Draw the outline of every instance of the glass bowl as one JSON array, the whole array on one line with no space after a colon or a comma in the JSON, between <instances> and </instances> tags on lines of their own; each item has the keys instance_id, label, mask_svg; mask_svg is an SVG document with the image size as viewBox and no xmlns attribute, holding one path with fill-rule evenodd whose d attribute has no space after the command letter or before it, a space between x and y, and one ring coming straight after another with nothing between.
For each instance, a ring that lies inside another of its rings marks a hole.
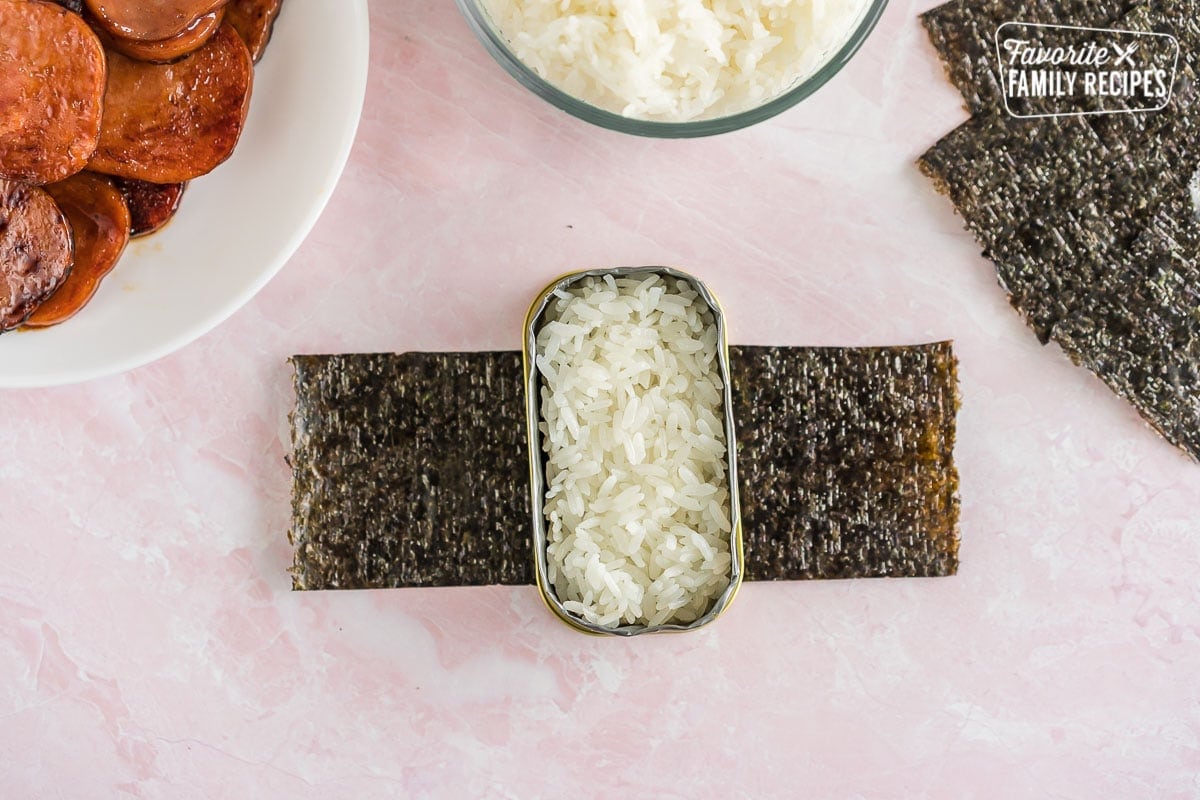
<instances>
[{"instance_id":1,"label":"glass bowl","mask_svg":"<svg viewBox=\"0 0 1200 800\"><path fill-rule=\"evenodd\" d=\"M496 61L523 86L558 108L584 121L616 131L643 136L663 138L683 138L707 136L738 130L767 119L787 110L812 94L834 76L856 53L875 26L887 4L887 0L869 0L862 16L844 43L827 57L820 67L787 90L752 108L725 116L680 122L653 121L628 117L600 108L567 93L548 82L527 66L515 55L483 6L482 0L455 0L458 6L476 36Z\"/></svg>"}]
</instances>

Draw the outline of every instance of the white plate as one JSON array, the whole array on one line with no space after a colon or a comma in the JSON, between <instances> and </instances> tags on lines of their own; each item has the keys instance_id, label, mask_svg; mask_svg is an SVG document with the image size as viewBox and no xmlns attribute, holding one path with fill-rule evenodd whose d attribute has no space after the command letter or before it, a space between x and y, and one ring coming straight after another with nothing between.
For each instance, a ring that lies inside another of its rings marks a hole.
<instances>
[{"instance_id":1,"label":"white plate","mask_svg":"<svg viewBox=\"0 0 1200 800\"><path fill-rule=\"evenodd\" d=\"M367 0L285 0L270 43L256 70L248 121L233 156L210 174L190 182L177 217L162 231L132 243L89 304L74 317L57 327L0 334L0 387L47 386L75 382L128 370L169 354L215 327L252 298L294 253L321 213L344 167L357 128L366 87L369 38Z\"/></svg>"}]
</instances>

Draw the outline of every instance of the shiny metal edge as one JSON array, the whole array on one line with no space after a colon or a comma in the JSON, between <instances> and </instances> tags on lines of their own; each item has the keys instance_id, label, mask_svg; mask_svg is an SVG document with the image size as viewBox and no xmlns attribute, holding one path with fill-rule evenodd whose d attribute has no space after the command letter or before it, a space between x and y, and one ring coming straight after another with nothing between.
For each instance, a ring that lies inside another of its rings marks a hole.
<instances>
[{"instance_id":1,"label":"shiny metal edge","mask_svg":"<svg viewBox=\"0 0 1200 800\"><path fill-rule=\"evenodd\" d=\"M529 453L533 554L536 583L542 600L553 614L571 628L593 635L627 637L649 633L690 631L711 623L725 612L740 588L744 573L744 542L737 475L736 428L734 418L727 327L724 311L716 297L700 279L674 268L659 266L595 268L567 273L554 280L539 293L527 312L524 324L522 355L526 405L527 439ZM542 511L545 485L544 460L538 423L540 418L538 375L535 366L537 328L554 292L589 277L627 277L653 273L683 280L693 287L712 311L718 334L718 363L722 378L725 412L724 416L731 515L730 551L731 555L730 583L706 614L686 625L668 624L653 626L629 625L607 628L583 620L563 608L548 580L547 541L544 516Z\"/></svg>"}]
</instances>

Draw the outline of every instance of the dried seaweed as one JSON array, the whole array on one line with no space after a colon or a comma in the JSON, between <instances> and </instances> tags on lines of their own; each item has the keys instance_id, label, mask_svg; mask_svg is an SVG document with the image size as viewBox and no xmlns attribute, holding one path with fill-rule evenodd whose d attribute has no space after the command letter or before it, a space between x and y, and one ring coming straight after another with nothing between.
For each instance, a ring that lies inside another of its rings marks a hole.
<instances>
[{"instance_id":1,"label":"dried seaweed","mask_svg":"<svg viewBox=\"0 0 1200 800\"><path fill-rule=\"evenodd\" d=\"M294 357L296 406L292 416L293 526L289 536L295 547L293 582L295 589L358 589L409 586L521 584L532 583L522 374L520 353L409 353Z\"/></svg>"},{"instance_id":2,"label":"dried seaweed","mask_svg":"<svg viewBox=\"0 0 1200 800\"><path fill-rule=\"evenodd\" d=\"M922 14L920 18L942 62L948 79L963 95L965 108L972 114L1005 113L1005 104L995 40L997 29L1006 22L1092 27L1171 34L1178 41L1181 57L1171 107L1189 107L1196 92L1196 81L1186 56L1200 46L1200 7L1195 0L1152 0L1141 5L1137 0L1082 0L1019 2L1012 0L953 0ZM1088 117L1111 147L1120 147L1149 132L1141 129L1148 124L1152 129L1161 117L1153 114L1109 114ZM1026 115L1057 113L1066 109L1062 98L1024 98L1015 102L1014 111ZM1112 96L1080 98L1068 107L1073 111L1091 113L1131 108ZM1171 50L1164 42L1140 41L1138 59L1146 59L1151 48L1161 54L1153 63L1166 63L1162 55ZM1053 31L1042 34L1053 38Z\"/></svg>"},{"instance_id":3,"label":"dried seaweed","mask_svg":"<svg viewBox=\"0 0 1200 800\"><path fill-rule=\"evenodd\" d=\"M1190 210L1177 197L1155 217L1127 253L1112 263L1102 282L1098 280L1077 312L1064 318L1054 331L1054 339L1073 360L1098 375L1113 391L1133 404L1148 422L1168 440L1200 461L1200 243L1195 222L1185 223Z\"/></svg>"},{"instance_id":4,"label":"dried seaweed","mask_svg":"<svg viewBox=\"0 0 1200 800\"><path fill-rule=\"evenodd\" d=\"M292 421L294 588L316 589L531 583L529 486L520 353L294 356L297 401ZM957 564L957 505L952 454L954 422L954 368L948 344L873 350L731 347L748 555L747 579L952 575Z\"/></svg>"},{"instance_id":5,"label":"dried seaweed","mask_svg":"<svg viewBox=\"0 0 1200 800\"><path fill-rule=\"evenodd\" d=\"M994 38L998 27L1007 21L1044 24L1066 24L1090 27L1103 27L1118 19L1135 7L1137 0L952 0L922 14L920 18L952 84L962 93L967 110L971 113L1003 111L1004 101ZM1043 113L1051 109L1035 102L1026 109L1026 113Z\"/></svg>"},{"instance_id":6,"label":"dried seaweed","mask_svg":"<svg viewBox=\"0 0 1200 800\"><path fill-rule=\"evenodd\" d=\"M1080 298L1080 283L1104 271L1103 264L1111 250L1122 251L1136 238L1159 201L1157 177L1166 172L1168 165L1152 157L1136 159L1109 150L1097 137L1093 128L1080 118L1028 120L1015 127L1002 117L974 117L935 145L917 162L943 193L948 194L989 257L995 262L1000 283L1043 343L1050 339L1056 322L1075 309Z\"/></svg>"},{"instance_id":7,"label":"dried seaweed","mask_svg":"<svg viewBox=\"0 0 1200 800\"><path fill-rule=\"evenodd\" d=\"M993 135L1002 125L973 119L922 157L921 166L947 193L997 269L998 279L1041 342L1056 341L1075 362L1088 368L1128 401L1167 439L1200 459L1200 409L1197 405L1200 331L1195 328L1200 309L1195 290L1200 280L1187 232L1196 227L1186 183L1200 162L1192 130L1171 138L1157 139L1133 152L1113 152L1094 138L1088 148L1075 145L1088 137L1088 126L1068 120L1043 123L1041 136L1010 140Z\"/></svg>"},{"instance_id":8,"label":"dried seaweed","mask_svg":"<svg viewBox=\"0 0 1200 800\"><path fill-rule=\"evenodd\" d=\"M1194 127L1200 86L1195 73L1197 51L1200 47L1200 0L1152 0L1128 13L1119 22L1119 27L1128 30L1168 34L1176 40L1179 52L1170 101L1161 112L1107 113L1089 117L1088 121L1108 148L1115 151L1137 153L1142 147L1158 138L1176 139L1180 134L1178 129ZM1110 110L1132 108L1118 97L1105 99L1100 107Z\"/></svg>"},{"instance_id":9,"label":"dried seaweed","mask_svg":"<svg viewBox=\"0 0 1200 800\"><path fill-rule=\"evenodd\" d=\"M919 160L919 166L953 202L995 266L1001 286L1042 342L1056 341L1073 360L1093 371L1170 441L1200 459L1200 409L1197 405L1198 348L1195 250L1189 250L1189 233L1196 224L1186 185L1200 162L1200 135L1193 62L1200 39L1196 0L1161 0L1133 10L1120 23L1125 29L1168 31L1180 39L1180 70L1171 102L1164 111L1021 121L1001 114L979 114L941 140ZM1054 20L1079 25L1079 20L1063 16Z\"/></svg>"},{"instance_id":10,"label":"dried seaweed","mask_svg":"<svg viewBox=\"0 0 1200 800\"><path fill-rule=\"evenodd\" d=\"M893 576L939 576L955 574L959 560L957 476L953 461L957 404L956 365L949 342L923 346L870 349L739 347L733 357L734 401L748 578L759 580Z\"/></svg>"}]
</instances>

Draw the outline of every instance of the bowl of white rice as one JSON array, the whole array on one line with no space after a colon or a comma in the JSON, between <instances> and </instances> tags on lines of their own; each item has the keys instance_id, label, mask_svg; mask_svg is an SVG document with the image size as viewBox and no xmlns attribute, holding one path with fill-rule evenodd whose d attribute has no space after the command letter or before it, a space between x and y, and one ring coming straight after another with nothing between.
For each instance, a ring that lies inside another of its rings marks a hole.
<instances>
[{"instance_id":1,"label":"bowl of white rice","mask_svg":"<svg viewBox=\"0 0 1200 800\"><path fill-rule=\"evenodd\" d=\"M624 635L697 629L716 619L728 606L740 585L743 560L734 428L725 323L719 304L704 284L688 274L664 266L585 270L557 279L536 299L527 317L524 344L535 573L542 596L552 611L571 626L590 633Z\"/></svg>"},{"instance_id":2,"label":"bowl of white rice","mask_svg":"<svg viewBox=\"0 0 1200 800\"><path fill-rule=\"evenodd\" d=\"M666 138L705 136L739 129L777 115L812 94L838 72L859 49L879 19L888 0L456 0L471 28L490 54L520 83L557 107L581 119L616 131Z\"/></svg>"}]
</instances>

